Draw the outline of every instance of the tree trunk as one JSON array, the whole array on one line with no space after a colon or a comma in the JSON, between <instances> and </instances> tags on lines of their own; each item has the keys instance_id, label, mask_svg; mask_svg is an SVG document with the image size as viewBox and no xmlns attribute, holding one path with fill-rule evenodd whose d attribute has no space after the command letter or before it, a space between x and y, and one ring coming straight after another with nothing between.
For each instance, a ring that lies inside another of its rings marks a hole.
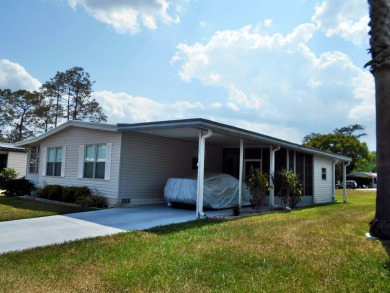
<instances>
[{"instance_id":1,"label":"tree trunk","mask_svg":"<svg viewBox=\"0 0 390 293\"><path fill-rule=\"evenodd\" d=\"M372 60L366 64L371 66L371 71L374 75L375 83L376 115L377 153L377 184L376 211L375 217L370 224L370 234L383 240L390 240L390 138L389 134L390 128L390 36L390 0L369 0L370 10L370 41Z\"/></svg>"},{"instance_id":2,"label":"tree trunk","mask_svg":"<svg viewBox=\"0 0 390 293\"><path fill-rule=\"evenodd\" d=\"M382 66L374 71L376 98L376 123L377 145L377 171L378 179L377 184L376 211L375 218L372 222L370 229L370 234L381 239L390 240L390 134L389 136L390 127L390 66Z\"/></svg>"}]
</instances>

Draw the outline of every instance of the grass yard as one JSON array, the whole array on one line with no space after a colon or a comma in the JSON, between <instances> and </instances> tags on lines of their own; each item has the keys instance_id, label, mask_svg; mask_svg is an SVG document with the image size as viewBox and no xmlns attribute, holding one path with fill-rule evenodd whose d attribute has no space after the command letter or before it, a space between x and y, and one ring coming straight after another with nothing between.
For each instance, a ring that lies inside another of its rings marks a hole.
<instances>
[{"instance_id":1,"label":"grass yard","mask_svg":"<svg viewBox=\"0 0 390 293\"><path fill-rule=\"evenodd\" d=\"M390 270L389 257L380 242L369 241L364 235L374 214L375 193L371 191L350 191L348 204L339 203L303 209L288 213L276 213L227 221L207 220L163 227L141 232L131 232L48 247L0 255L0 292L7 292L280 292L390 292Z\"/></svg>"},{"instance_id":2,"label":"grass yard","mask_svg":"<svg viewBox=\"0 0 390 293\"><path fill-rule=\"evenodd\" d=\"M0 195L0 222L5 221L39 217L46 216L76 212L85 211L89 209L81 207L75 207L56 204L41 202L23 198L15 197L8 197Z\"/></svg>"}]
</instances>

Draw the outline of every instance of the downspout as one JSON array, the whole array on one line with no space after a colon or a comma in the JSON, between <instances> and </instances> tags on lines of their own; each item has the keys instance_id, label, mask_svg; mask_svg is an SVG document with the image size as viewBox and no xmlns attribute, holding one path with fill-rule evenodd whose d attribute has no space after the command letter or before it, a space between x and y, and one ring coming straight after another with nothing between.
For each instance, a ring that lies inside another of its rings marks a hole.
<instances>
[{"instance_id":1,"label":"downspout","mask_svg":"<svg viewBox=\"0 0 390 293\"><path fill-rule=\"evenodd\" d=\"M206 216L203 212L203 203L204 181L204 171L205 149L205 140L211 136L212 134L212 130L208 129L208 130L207 134L203 135L202 136L203 132L204 131L200 130L199 135L199 144L198 157L198 161L197 194L196 216L196 218L199 219Z\"/></svg>"},{"instance_id":2,"label":"downspout","mask_svg":"<svg viewBox=\"0 0 390 293\"><path fill-rule=\"evenodd\" d=\"M274 204L274 185L273 180L275 169L275 152L279 150L280 150L280 146L278 146L274 149L273 150L271 145L270 150L270 172L269 179L270 183L269 198L269 206L271 210L275 205Z\"/></svg>"},{"instance_id":3,"label":"downspout","mask_svg":"<svg viewBox=\"0 0 390 293\"><path fill-rule=\"evenodd\" d=\"M243 139L240 139L240 149L239 168L239 193L238 206L240 211L242 207L242 194L243 176L243 170L244 152L244 146Z\"/></svg>"},{"instance_id":4,"label":"downspout","mask_svg":"<svg viewBox=\"0 0 390 293\"><path fill-rule=\"evenodd\" d=\"M335 191L336 193L335 189L336 183L335 173L336 169L336 165L339 161L340 160L336 160L334 161L333 162L333 181L332 196L332 201L334 202L336 201L335 196Z\"/></svg>"},{"instance_id":5,"label":"downspout","mask_svg":"<svg viewBox=\"0 0 390 293\"><path fill-rule=\"evenodd\" d=\"M346 185L346 167L350 165L350 162L349 162L345 165L344 163L343 166L343 202L345 203L347 202Z\"/></svg>"}]
</instances>

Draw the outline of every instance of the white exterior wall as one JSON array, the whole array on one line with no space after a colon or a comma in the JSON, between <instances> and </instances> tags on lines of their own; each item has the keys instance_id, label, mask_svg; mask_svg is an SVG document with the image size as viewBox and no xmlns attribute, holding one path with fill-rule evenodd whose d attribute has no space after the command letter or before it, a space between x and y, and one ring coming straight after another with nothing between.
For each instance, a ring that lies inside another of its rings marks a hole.
<instances>
[{"instance_id":1,"label":"white exterior wall","mask_svg":"<svg viewBox=\"0 0 390 293\"><path fill-rule=\"evenodd\" d=\"M332 196L333 184L332 185L333 177L333 168L332 159L317 156L313 156L313 167L314 187L313 204L333 202ZM327 172L326 180L322 180L322 168L326 168Z\"/></svg>"},{"instance_id":2,"label":"white exterior wall","mask_svg":"<svg viewBox=\"0 0 390 293\"><path fill-rule=\"evenodd\" d=\"M9 168L14 168L18 173L18 178L22 178L22 177L26 176L27 155L27 153L25 152L15 152L9 151L8 153L7 166Z\"/></svg>"},{"instance_id":3,"label":"white exterior wall","mask_svg":"<svg viewBox=\"0 0 390 293\"><path fill-rule=\"evenodd\" d=\"M132 133L123 133L120 178L119 197L122 199L130 199L130 205L141 204L164 203L164 187L168 178L173 177L185 177L197 174L197 170L192 168L192 158L197 157L198 151L198 143L193 143L142 134ZM222 148L218 147L208 146L206 140L206 165L205 170L209 172L222 172Z\"/></svg>"},{"instance_id":4,"label":"white exterior wall","mask_svg":"<svg viewBox=\"0 0 390 293\"><path fill-rule=\"evenodd\" d=\"M58 184L64 186L88 186L92 190L97 192L108 198L110 205L116 205L118 201L118 188L120 149L121 134L120 133L74 127L70 127L47 138L41 141L40 146L40 151L39 174L28 174L27 178L34 182L40 187L51 184ZM78 178L80 144L81 145L104 144L107 143L112 143L111 159L110 180L85 178ZM44 170L43 149L53 147L62 147L66 145L65 168L65 172L64 177L56 176L45 176L41 173Z\"/></svg>"}]
</instances>

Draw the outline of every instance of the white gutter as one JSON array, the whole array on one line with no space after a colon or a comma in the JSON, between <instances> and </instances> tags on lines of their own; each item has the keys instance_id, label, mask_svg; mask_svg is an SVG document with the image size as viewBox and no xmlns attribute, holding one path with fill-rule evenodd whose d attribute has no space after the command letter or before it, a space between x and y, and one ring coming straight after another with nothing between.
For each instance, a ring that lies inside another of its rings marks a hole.
<instances>
[{"instance_id":1,"label":"white gutter","mask_svg":"<svg viewBox=\"0 0 390 293\"><path fill-rule=\"evenodd\" d=\"M198 161L197 194L196 215L197 220L201 218L199 217L203 217L207 216L203 213L203 203L204 181L204 172L205 150L205 140L211 136L213 132L209 128L207 134L203 135L202 136L203 132L201 129L199 132L199 144L198 157Z\"/></svg>"},{"instance_id":2,"label":"white gutter","mask_svg":"<svg viewBox=\"0 0 390 293\"><path fill-rule=\"evenodd\" d=\"M276 147L276 149L272 149L272 145L270 148L270 172L269 176L270 180L269 201L269 206L271 209L275 206L274 203L274 193L275 195L274 187L273 178L274 180L275 164L275 152L279 150L280 150L281 147L279 146Z\"/></svg>"},{"instance_id":3,"label":"white gutter","mask_svg":"<svg viewBox=\"0 0 390 293\"><path fill-rule=\"evenodd\" d=\"M350 165L350 162L346 163L348 164L343 163L343 202L345 203L347 202L346 185L346 167Z\"/></svg>"},{"instance_id":4,"label":"white gutter","mask_svg":"<svg viewBox=\"0 0 390 293\"><path fill-rule=\"evenodd\" d=\"M335 173L336 170L335 169L336 164L340 161L339 160L335 160L334 162L333 160L333 183L332 196L333 202L337 201L335 199L335 192L336 194L335 188L336 184Z\"/></svg>"}]
</instances>

